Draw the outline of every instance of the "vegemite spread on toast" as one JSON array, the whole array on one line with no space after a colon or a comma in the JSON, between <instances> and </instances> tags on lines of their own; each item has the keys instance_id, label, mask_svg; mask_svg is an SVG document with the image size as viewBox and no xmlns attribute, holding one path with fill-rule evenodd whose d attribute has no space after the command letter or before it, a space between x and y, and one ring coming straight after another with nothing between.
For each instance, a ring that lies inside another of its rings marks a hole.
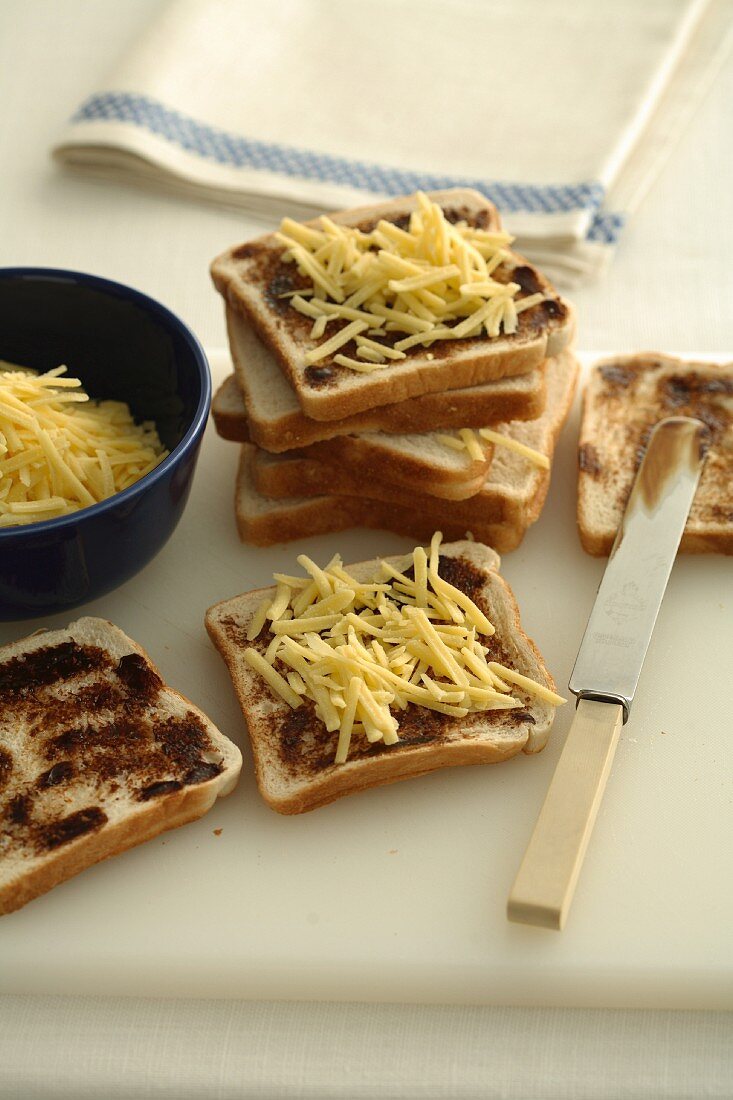
<instances>
[{"instance_id":1,"label":"vegemite spread on toast","mask_svg":"<svg viewBox=\"0 0 733 1100\"><path fill-rule=\"evenodd\" d=\"M132 797L144 802L214 778L221 770L218 755L200 718L189 710L180 715L156 715L155 706L164 684L151 664L140 653L128 653L117 659L98 647L67 640L22 653L0 664L0 706L5 723L14 719L31 729L33 756L41 762L32 776L20 782L18 772L28 773L22 758L16 761L10 745L0 748L0 818L6 838L39 851L58 848L103 826L108 818L101 808L92 804L68 815L63 797L66 792L89 787L108 794L123 786Z\"/></svg>"}]
</instances>

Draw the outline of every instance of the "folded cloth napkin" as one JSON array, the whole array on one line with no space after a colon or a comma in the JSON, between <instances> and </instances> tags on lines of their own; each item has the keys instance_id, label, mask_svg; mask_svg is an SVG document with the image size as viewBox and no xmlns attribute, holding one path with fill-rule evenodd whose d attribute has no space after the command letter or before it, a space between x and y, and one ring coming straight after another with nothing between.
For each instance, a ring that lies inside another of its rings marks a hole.
<instances>
[{"instance_id":1,"label":"folded cloth napkin","mask_svg":"<svg viewBox=\"0 0 733 1100\"><path fill-rule=\"evenodd\" d=\"M285 212L302 216L415 190L463 186L477 187L497 204L520 249L568 286L604 269L624 225L721 63L730 37L730 0L619 0L607 5L580 0L278 0L175 0L161 14L102 87L82 104L54 149L61 162L111 176L153 182L274 218Z\"/></svg>"}]
</instances>

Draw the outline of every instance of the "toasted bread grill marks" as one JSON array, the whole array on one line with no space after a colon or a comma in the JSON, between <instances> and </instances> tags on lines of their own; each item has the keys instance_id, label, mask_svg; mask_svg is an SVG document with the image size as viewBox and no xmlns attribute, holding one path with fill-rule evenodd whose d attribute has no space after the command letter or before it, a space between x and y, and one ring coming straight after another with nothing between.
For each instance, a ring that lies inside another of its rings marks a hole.
<instances>
[{"instance_id":1,"label":"toasted bread grill marks","mask_svg":"<svg viewBox=\"0 0 733 1100\"><path fill-rule=\"evenodd\" d=\"M296 768L300 773L314 775L332 766L338 738L337 733L330 733L323 727L318 732L318 737L314 736L314 729L322 725L316 717L314 704L309 700L305 700L297 710L293 710L278 719L276 723L277 731L276 750L280 758L287 766ZM283 663L278 661L275 665L282 674L284 667Z\"/></svg>"},{"instance_id":2,"label":"toasted bread grill marks","mask_svg":"<svg viewBox=\"0 0 733 1100\"><path fill-rule=\"evenodd\" d=\"M544 313L548 319L559 321L565 319L567 315L567 307L560 301L556 299L548 298L532 309L526 311L536 328L542 322L542 314ZM522 294L519 298L521 301Z\"/></svg>"}]
</instances>

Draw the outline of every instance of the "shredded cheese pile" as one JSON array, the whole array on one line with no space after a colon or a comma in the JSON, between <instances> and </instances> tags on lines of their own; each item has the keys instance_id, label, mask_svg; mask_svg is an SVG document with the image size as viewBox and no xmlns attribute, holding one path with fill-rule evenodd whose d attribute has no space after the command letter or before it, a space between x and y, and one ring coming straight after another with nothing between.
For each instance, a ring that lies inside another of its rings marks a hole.
<instances>
[{"instance_id":1,"label":"shredded cheese pile","mask_svg":"<svg viewBox=\"0 0 733 1100\"><path fill-rule=\"evenodd\" d=\"M319 229L285 218L275 238L287 248L282 258L295 263L301 273L312 281L313 288L285 294L293 308L313 320L312 339L321 339L332 322L346 320L347 324L304 356L309 365L333 355L335 363L359 372L372 372L406 357L407 350L418 345L428 347L438 340L458 340L485 334L490 337L517 332L518 314L544 300L541 292L516 300L519 283L501 283L491 275L510 255L507 249L513 239L506 231L489 231L447 221L440 206L417 191L418 204L406 230L382 219L370 233L337 224L327 217L319 218ZM390 331L407 334L391 346L379 340ZM353 340L356 345L356 359L339 353L339 349Z\"/></svg>"},{"instance_id":2,"label":"shredded cheese pile","mask_svg":"<svg viewBox=\"0 0 733 1100\"><path fill-rule=\"evenodd\" d=\"M273 575L277 583L275 595L260 602L246 635L249 641L256 639L266 624L272 637L264 655L252 646L244 650L245 661L265 679L275 694L296 710L308 698L328 731L339 731L335 763L346 762L353 734L363 734L368 742L398 743L399 722L393 711L404 711L410 703L461 718L470 712L514 708L524 705L510 694L512 684L557 706L565 701L546 687L501 664L488 659L489 648L480 641L496 631L479 607L464 593L440 577L438 568L441 533L433 537L428 555L423 547L416 547L412 556L413 578L382 560L376 580L362 584L349 574L337 554L323 570L304 554L297 559L308 576ZM283 675L273 666L277 660L289 670Z\"/></svg>"},{"instance_id":3,"label":"shredded cheese pile","mask_svg":"<svg viewBox=\"0 0 733 1100\"><path fill-rule=\"evenodd\" d=\"M528 446L505 434L497 432L489 428L480 428L477 435L493 445L503 446L525 458L533 464L543 469L550 469L550 461L547 455ZM450 435L443 433L436 434L436 438L439 442L455 451L465 453L467 457L473 460L482 461L485 457L480 441L473 430L464 428L459 430L456 435Z\"/></svg>"},{"instance_id":4,"label":"shredded cheese pile","mask_svg":"<svg viewBox=\"0 0 733 1100\"><path fill-rule=\"evenodd\" d=\"M96 503L130 486L154 468L167 455L153 423L136 424L126 403L114 401L91 401L78 379L66 377L65 365L41 374L1 362L0 367L0 527L27 524L64 515Z\"/></svg>"}]
</instances>

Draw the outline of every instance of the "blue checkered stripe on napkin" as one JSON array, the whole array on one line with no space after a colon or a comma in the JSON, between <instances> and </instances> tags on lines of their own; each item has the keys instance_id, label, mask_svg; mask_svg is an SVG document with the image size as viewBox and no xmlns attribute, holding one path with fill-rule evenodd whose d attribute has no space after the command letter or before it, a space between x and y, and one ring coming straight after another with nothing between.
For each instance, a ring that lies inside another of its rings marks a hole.
<instances>
[{"instance_id":1,"label":"blue checkered stripe on napkin","mask_svg":"<svg viewBox=\"0 0 733 1100\"><path fill-rule=\"evenodd\" d=\"M100 121L122 122L148 130L193 154L230 167L267 171L290 177L334 183L369 192L396 196L420 189L428 191L457 187L477 188L502 210L509 213L554 214L585 210L593 213L593 220L586 239L609 245L616 242L624 223L624 215L600 210L605 195L602 185L596 181L541 186L409 171L330 155L280 144L257 141L207 125L146 96L117 92L105 92L94 95L84 102L72 119L73 123Z\"/></svg>"}]
</instances>

